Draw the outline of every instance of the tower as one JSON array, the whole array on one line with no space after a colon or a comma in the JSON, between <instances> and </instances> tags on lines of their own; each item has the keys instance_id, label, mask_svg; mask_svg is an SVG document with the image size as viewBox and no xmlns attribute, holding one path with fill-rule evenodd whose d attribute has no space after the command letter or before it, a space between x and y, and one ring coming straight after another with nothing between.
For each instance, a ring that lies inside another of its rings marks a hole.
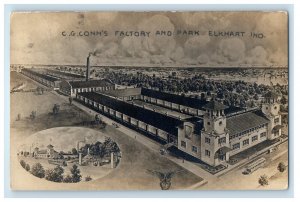
<instances>
[{"instance_id":1,"label":"tower","mask_svg":"<svg viewBox=\"0 0 300 202\"><path fill-rule=\"evenodd\" d=\"M226 117L224 111L227 107L221 103L215 100L212 100L203 107L206 111L203 120L204 124L201 133L201 159L205 162L213 166L216 166L229 159L229 150L230 152L229 143L229 134L226 128Z\"/></svg>"},{"instance_id":2,"label":"tower","mask_svg":"<svg viewBox=\"0 0 300 202\"><path fill-rule=\"evenodd\" d=\"M281 127L282 129L281 122L281 116L279 112L280 108L280 106L278 102L279 96L276 92L272 91L270 91L264 95L264 100L263 98L261 109L263 113L269 120L270 121L268 125L268 133L267 135L268 139L274 139L280 137L281 133Z\"/></svg>"}]
</instances>

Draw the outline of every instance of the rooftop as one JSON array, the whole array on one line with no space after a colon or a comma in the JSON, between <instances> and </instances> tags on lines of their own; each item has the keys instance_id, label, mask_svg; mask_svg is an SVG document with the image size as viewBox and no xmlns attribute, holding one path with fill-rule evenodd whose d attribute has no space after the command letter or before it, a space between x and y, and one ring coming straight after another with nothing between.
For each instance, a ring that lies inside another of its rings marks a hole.
<instances>
[{"instance_id":1,"label":"rooftop","mask_svg":"<svg viewBox=\"0 0 300 202\"><path fill-rule=\"evenodd\" d=\"M113 86L115 85L108 80L104 79L100 80L96 80L82 81L69 81L70 85L74 88L81 88L98 87L102 87Z\"/></svg>"},{"instance_id":2,"label":"rooftop","mask_svg":"<svg viewBox=\"0 0 300 202\"><path fill-rule=\"evenodd\" d=\"M103 94L104 94L115 97L123 97L130 96L141 95L141 88L127 88L125 89L121 89L111 90L103 92Z\"/></svg>"},{"instance_id":3,"label":"rooftop","mask_svg":"<svg viewBox=\"0 0 300 202\"><path fill-rule=\"evenodd\" d=\"M23 73L25 70L25 72L29 72L34 75L40 77L44 79L52 82L57 81L58 81L58 79L51 76L49 76L41 72L39 72L41 71L36 69L30 68L32 69L26 68L22 69Z\"/></svg>"},{"instance_id":4,"label":"rooftop","mask_svg":"<svg viewBox=\"0 0 300 202\"><path fill-rule=\"evenodd\" d=\"M269 122L269 120L265 117L258 111L251 111L243 113L233 116L227 118L227 127L229 130L230 135L234 135L247 130L258 126Z\"/></svg>"},{"instance_id":5,"label":"rooftop","mask_svg":"<svg viewBox=\"0 0 300 202\"><path fill-rule=\"evenodd\" d=\"M177 126L182 124L183 122L179 119L155 112L151 110L122 101L112 98L106 95L94 92L82 92L84 93L79 93L79 95L106 106L112 109L122 113L136 119L153 126L174 135L177 135Z\"/></svg>"}]
</instances>

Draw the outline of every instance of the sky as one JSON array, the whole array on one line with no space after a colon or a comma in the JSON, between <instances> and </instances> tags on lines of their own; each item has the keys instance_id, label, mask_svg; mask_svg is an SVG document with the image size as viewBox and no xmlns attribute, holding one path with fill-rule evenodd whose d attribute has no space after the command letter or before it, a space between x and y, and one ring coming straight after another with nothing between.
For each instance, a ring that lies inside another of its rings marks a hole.
<instances>
[{"instance_id":1,"label":"sky","mask_svg":"<svg viewBox=\"0 0 300 202\"><path fill-rule=\"evenodd\" d=\"M286 12L85 12L46 12L42 13L34 12L30 13L12 13L11 18L11 64L76 65L85 65L87 56L91 53L91 65L162 66L190 66L209 67L240 66L244 67L253 66L288 66L288 17ZM130 36L130 31L136 32L136 36ZM121 31L125 34L127 30L129 36L120 35ZM232 32L231 36L224 36L226 32ZM102 33L97 35L92 35L91 32ZM185 31L193 31L188 36ZM141 35L142 31L150 34ZM171 34L165 36L163 32Z\"/></svg>"}]
</instances>

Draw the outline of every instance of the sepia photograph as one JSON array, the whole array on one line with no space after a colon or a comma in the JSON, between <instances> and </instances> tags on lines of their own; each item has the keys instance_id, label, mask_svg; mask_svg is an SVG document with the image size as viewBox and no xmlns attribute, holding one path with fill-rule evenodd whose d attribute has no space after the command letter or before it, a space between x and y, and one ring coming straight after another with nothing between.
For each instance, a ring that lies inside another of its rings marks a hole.
<instances>
[{"instance_id":1,"label":"sepia photograph","mask_svg":"<svg viewBox=\"0 0 300 202\"><path fill-rule=\"evenodd\" d=\"M108 190L112 191L173 190L285 190L289 188L289 98L288 11L248 11L120 12L87 11L83 12L47 12L43 11L21 12L11 12L10 19L10 185L12 190L73 190Z\"/></svg>"}]
</instances>

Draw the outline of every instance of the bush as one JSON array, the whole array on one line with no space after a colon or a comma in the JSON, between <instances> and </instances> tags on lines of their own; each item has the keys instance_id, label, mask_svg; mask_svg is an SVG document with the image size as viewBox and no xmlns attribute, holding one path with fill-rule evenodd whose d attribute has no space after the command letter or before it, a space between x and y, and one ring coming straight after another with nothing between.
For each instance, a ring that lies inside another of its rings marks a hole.
<instances>
[{"instance_id":1,"label":"bush","mask_svg":"<svg viewBox=\"0 0 300 202\"><path fill-rule=\"evenodd\" d=\"M50 169L46 171L46 175L45 179L50 181L57 182L62 182L63 180L63 176L64 170L61 166L57 166L53 169Z\"/></svg>"},{"instance_id":2,"label":"bush","mask_svg":"<svg viewBox=\"0 0 300 202\"><path fill-rule=\"evenodd\" d=\"M266 175L262 175L262 177L261 175L258 181L260 185L264 186L268 185L268 177Z\"/></svg>"},{"instance_id":3,"label":"bush","mask_svg":"<svg viewBox=\"0 0 300 202\"><path fill-rule=\"evenodd\" d=\"M44 178L45 176L45 171L43 167L40 163L37 163L33 165L31 169L31 173L35 176L40 178Z\"/></svg>"},{"instance_id":4,"label":"bush","mask_svg":"<svg viewBox=\"0 0 300 202\"><path fill-rule=\"evenodd\" d=\"M86 176L85 179L85 181L91 181L93 179L89 176Z\"/></svg>"},{"instance_id":5,"label":"bush","mask_svg":"<svg viewBox=\"0 0 300 202\"><path fill-rule=\"evenodd\" d=\"M26 171L30 171L30 165L28 164L26 164L25 169Z\"/></svg>"},{"instance_id":6,"label":"bush","mask_svg":"<svg viewBox=\"0 0 300 202\"><path fill-rule=\"evenodd\" d=\"M286 165L282 162L280 162L277 167L277 168L279 172L284 172L286 169Z\"/></svg>"},{"instance_id":7,"label":"bush","mask_svg":"<svg viewBox=\"0 0 300 202\"><path fill-rule=\"evenodd\" d=\"M21 160L20 163L23 168L27 167L26 166L26 164L24 160Z\"/></svg>"}]
</instances>

